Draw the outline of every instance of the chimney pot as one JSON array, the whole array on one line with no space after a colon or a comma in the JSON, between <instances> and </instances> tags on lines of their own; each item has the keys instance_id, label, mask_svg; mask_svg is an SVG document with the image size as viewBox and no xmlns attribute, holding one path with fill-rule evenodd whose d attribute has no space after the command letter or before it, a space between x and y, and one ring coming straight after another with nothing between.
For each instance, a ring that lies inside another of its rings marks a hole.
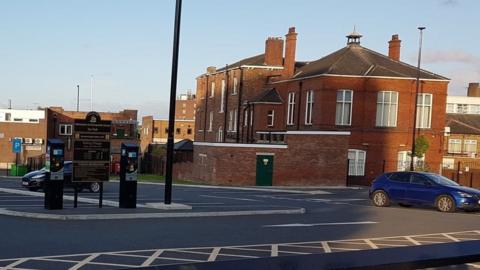
<instances>
[{"instance_id":1,"label":"chimney pot","mask_svg":"<svg viewBox=\"0 0 480 270\"><path fill-rule=\"evenodd\" d=\"M295 27L290 27L287 34L286 35L286 39L284 63L284 72L283 76L288 78L293 76L295 71L295 67L296 59L295 55L296 53L296 44L297 34L295 31Z\"/></svg>"},{"instance_id":2,"label":"chimney pot","mask_svg":"<svg viewBox=\"0 0 480 270\"><path fill-rule=\"evenodd\" d=\"M264 63L269 66L281 66L283 63L283 48L284 44L283 39L276 37L270 37L266 40L265 47Z\"/></svg>"},{"instance_id":3,"label":"chimney pot","mask_svg":"<svg viewBox=\"0 0 480 270\"><path fill-rule=\"evenodd\" d=\"M480 85L477 81L476 83L469 83L467 95L469 97L480 97Z\"/></svg>"}]
</instances>

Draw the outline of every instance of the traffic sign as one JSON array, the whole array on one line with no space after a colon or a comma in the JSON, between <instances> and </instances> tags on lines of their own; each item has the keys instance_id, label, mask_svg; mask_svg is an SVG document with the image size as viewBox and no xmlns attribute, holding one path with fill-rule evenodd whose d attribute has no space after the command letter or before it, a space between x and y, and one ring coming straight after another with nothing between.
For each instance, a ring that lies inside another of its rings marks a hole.
<instances>
[{"instance_id":1,"label":"traffic sign","mask_svg":"<svg viewBox=\"0 0 480 270\"><path fill-rule=\"evenodd\" d=\"M12 141L12 152L15 153L21 153L22 147L22 138L14 138Z\"/></svg>"}]
</instances>

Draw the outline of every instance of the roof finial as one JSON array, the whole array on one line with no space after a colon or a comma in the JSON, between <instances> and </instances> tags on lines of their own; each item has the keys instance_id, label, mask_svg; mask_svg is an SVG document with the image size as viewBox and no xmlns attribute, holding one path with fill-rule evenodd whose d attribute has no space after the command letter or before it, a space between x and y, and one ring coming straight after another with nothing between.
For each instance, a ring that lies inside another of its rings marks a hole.
<instances>
[{"instance_id":1,"label":"roof finial","mask_svg":"<svg viewBox=\"0 0 480 270\"><path fill-rule=\"evenodd\" d=\"M363 36L357 32L356 29L356 25L354 25L352 33L346 36L347 38L347 45L353 45L351 44L359 45L360 43L360 38Z\"/></svg>"}]
</instances>

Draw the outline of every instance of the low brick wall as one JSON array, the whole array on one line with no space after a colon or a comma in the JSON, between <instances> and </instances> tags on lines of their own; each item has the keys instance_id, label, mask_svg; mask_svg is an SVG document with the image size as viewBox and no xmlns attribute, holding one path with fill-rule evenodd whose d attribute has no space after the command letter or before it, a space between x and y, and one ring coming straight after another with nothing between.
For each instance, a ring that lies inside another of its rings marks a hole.
<instances>
[{"instance_id":1,"label":"low brick wall","mask_svg":"<svg viewBox=\"0 0 480 270\"><path fill-rule=\"evenodd\" d=\"M289 185L294 186L299 185L303 186L328 185L345 185L348 147L349 136L341 135L288 135L286 140L287 146L263 145L254 144L250 145L242 145L214 143L210 144L194 144L194 159L192 179L218 185L256 185L256 157L260 154L274 155L273 176L273 186Z\"/></svg>"}]
</instances>

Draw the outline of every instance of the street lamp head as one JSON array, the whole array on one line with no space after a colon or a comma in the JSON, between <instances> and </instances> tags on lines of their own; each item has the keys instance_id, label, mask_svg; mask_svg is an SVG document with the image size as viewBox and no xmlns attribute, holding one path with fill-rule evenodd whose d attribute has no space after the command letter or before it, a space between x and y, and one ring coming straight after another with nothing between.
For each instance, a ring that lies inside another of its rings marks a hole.
<instances>
[{"instance_id":1,"label":"street lamp head","mask_svg":"<svg viewBox=\"0 0 480 270\"><path fill-rule=\"evenodd\" d=\"M418 28L421 32L423 30L427 28L425 27L418 27Z\"/></svg>"}]
</instances>

